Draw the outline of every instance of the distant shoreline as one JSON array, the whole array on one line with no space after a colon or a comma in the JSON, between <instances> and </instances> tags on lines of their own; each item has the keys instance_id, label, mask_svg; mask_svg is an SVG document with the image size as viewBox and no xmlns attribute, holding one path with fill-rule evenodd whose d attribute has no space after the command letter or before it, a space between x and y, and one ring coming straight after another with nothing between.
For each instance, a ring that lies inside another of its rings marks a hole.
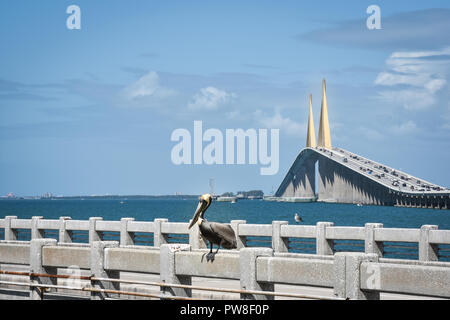
<instances>
[{"instance_id":1,"label":"distant shoreline","mask_svg":"<svg viewBox=\"0 0 450 320\"><path fill-rule=\"evenodd\" d=\"M198 199L199 195L100 195L98 196L70 196L52 197L26 196L22 197L6 198L0 198L0 200L6 201L11 200L143 200L166 199L175 199L180 200L189 199Z\"/></svg>"}]
</instances>

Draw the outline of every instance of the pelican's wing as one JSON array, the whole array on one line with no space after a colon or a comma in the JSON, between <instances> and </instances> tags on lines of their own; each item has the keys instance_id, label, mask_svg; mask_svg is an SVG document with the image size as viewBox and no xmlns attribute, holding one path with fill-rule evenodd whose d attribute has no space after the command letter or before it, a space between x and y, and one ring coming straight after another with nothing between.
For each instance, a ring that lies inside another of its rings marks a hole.
<instances>
[{"instance_id":1,"label":"pelican's wing","mask_svg":"<svg viewBox=\"0 0 450 320\"><path fill-rule=\"evenodd\" d=\"M215 233L221 238L227 242L228 243L222 243L223 248L236 248L237 245L236 238L234 231L230 225L226 224L218 223L214 222L210 222L210 226L211 230Z\"/></svg>"}]
</instances>

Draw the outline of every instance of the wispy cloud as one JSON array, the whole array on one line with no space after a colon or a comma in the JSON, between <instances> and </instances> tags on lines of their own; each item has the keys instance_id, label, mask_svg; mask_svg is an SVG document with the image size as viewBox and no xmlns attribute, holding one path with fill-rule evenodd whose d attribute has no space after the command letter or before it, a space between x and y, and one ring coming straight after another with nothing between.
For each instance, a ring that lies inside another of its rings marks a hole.
<instances>
[{"instance_id":1,"label":"wispy cloud","mask_svg":"<svg viewBox=\"0 0 450 320\"><path fill-rule=\"evenodd\" d=\"M122 92L125 97L132 100L137 98L146 97L165 98L177 94L174 90L164 87L159 84L159 77L157 73L153 71L151 71L146 74L133 83L127 86Z\"/></svg>"},{"instance_id":2,"label":"wispy cloud","mask_svg":"<svg viewBox=\"0 0 450 320\"><path fill-rule=\"evenodd\" d=\"M450 130L450 103L449 101L446 109L442 116L442 118L444 121L442 128L446 130Z\"/></svg>"},{"instance_id":3,"label":"wispy cloud","mask_svg":"<svg viewBox=\"0 0 450 320\"><path fill-rule=\"evenodd\" d=\"M242 65L249 68L260 69L281 69L278 67L270 65L266 65L258 64L247 63L247 64Z\"/></svg>"},{"instance_id":4,"label":"wispy cloud","mask_svg":"<svg viewBox=\"0 0 450 320\"><path fill-rule=\"evenodd\" d=\"M374 83L378 85L393 88L390 90L386 90L379 92L379 97L390 102L400 104L407 110L427 109L436 103L436 94L446 86L447 82L447 78L450 73L450 59L446 57L450 54L450 47L437 51L423 51L401 52L394 52L386 61L387 70L379 73Z\"/></svg>"},{"instance_id":5,"label":"wispy cloud","mask_svg":"<svg viewBox=\"0 0 450 320\"><path fill-rule=\"evenodd\" d=\"M236 99L236 94L227 92L211 86L203 88L197 93L193 96L191 101L188 104L188 108L192 110L213 110L217 109L221 106L225 105L231 102L235 97Z\"/></svg>"},{"instance_id":6,"label":"wispy cloud","mask_svg":"<svg viewBox=\"0 0 450 320\"><path fill-rule=\"evenodd\" d=\"M369 30L366 26L366 17L358 20L345 21L337 23L333 26L320 29L298 35L296 38L302 41L307 40L316 43L341 47L346 47L351 46L371 50L410 50L427 49L445 46L449 44L448 35L450 32L450 9L436 8L395 14L390 16L384 16L381 7L382 30Z\"/></svg>"},{"instance_id":7,"label":"wispy cloud","mask_svg":"<svg viewBox=\"0 0 450 320\"><path fill-rule=\"evenodd\" d=\"M411 134L418 131L418 128L415 122L411 120L409 120L407 121L397 125L392 126L390 129L391 132L398 135L406 135Z\"/></svg>"},{"instance_id":8,"label":"wispy cloud","mask_svg":"<svg viewBox=\"0 0 450 320\"><path fill-rule=\"evenodd\" d=\"M29 101L48 101L57 100L54 96L50 96L42 90L52 87L51 85L37 85L21 83L19 82L0 79L0 100L16 101L16 100L20 101L24 100Z\"/></svg>"},{"instance_id":9,"label":"wispy cloud","mask_svg":"<svg viewBox=\"0 0 450 320\"><path fill-rule=\"evenodd\" d=\"M306 132L306 124L297 122L288 117L283 116L279 107L276 107L273 115L269 115L258 109L254 113L255 118L263 127L268 128L280 129L280 131L292 136L304 136Z\"/></svg>"}]
</instances>

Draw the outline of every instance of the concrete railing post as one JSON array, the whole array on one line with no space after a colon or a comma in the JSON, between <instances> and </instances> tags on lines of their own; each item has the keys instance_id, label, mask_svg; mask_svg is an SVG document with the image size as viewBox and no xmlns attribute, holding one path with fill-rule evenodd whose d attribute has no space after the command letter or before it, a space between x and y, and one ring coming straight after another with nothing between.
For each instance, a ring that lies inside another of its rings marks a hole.
<instances>
[{"instance_id":1,"label":"concrete railing post","mask_svg":"<svg viewBox=\"0 0 450 320\"><path fill-rule=\"evenodd\" d=\"M202 236L199 230L199 228L197 224L196 224L190 229L189 230L189 245L190 245L192 249L200 249L207 248L207 243L205 239ZM192 219L188 222L191 223Z\"/></svg>"},{"instance_id":2,"label":"concrete railing post","mask_svg":"<svg viewBox=\"0 0 450 320\"><path fill-rule=\"evenodd\" d=\"M176 253L175 249L180 250L179 246L175 246L170 244L162 244L160 248L160 280L162 283L173 284L177 284L192 285L191 276L182 276L176 275L175 257ZM171 296L192 297L192 290L189 288L161 287L161 292L163 296ZM190 246L186 246L181 248L181 250L189 251L191 250Z\"/></svg>"},{"instance_id":3,"label":"concrete railing post","mask_svg":"<svg viewBox=\"0 0 450 320\"><path fill-rule=\"evenodd\" d=\"M91 243L90 258L90 268L91 276L99 278L119 278L119 271L113 271L105 270L105 250L108 248L115 248L119 247L119 243L116 241L95 241ZM115 282L103 281L91 280L91 286L96 289L120 290L120 284ZM97 292L91 291L91 300L103 300L106 298L118 296L113 294L102 292Z\"/></svg>"},{"instance_id":4,"label":"concrete railing post","mask_svg":"<svg viewBox=\"0 0 450 320\"><path fill-rule=\"evenodd\" d=\"M383 228L383 224L381 223L366 223L365 226L365 254L369 254L373 253L378 255L379 257L383 257L384 247L384 246L383 242L381 242L375 241L375 229L378 228Z\"/></svg>"},{"instance_id":5,"label":"concrete railing post","mask_svg":"<svg viewBox=\"0 0 450 320\"><path fill-rule=\"evenodd\" d=\"M30 242L30 272L33 273L46 274L56 274L56 268L47 268L43 266L42 261L42 248L47 245L55 246L57 243L57 239L47 239L32 239ZM41 287L30 287L30 300L43 300L45 288ZM56 284L56 278L42 277L30 277L30 284Z\"/></svg>"},{"instance_id":6,"label":"concrete railing post","mask_svg":"<svg viewBox=\"0 0 450 320\"><path fill-rule=\"evenodd\" d=\"M168 236L162 233L162 225L164 222L168 222L168 219L164 219L156 218L158 219L154 219L154 247L159 247L163 244L169 243L168 242Z\"/></svg>"},{"instance_id":7,"label":"concrete railing post","mask_svg":"<svg viewBox=\"0 0 450 320\"><path fill-rule=\"evenodd\" d=\"M59 242L64 243L71 243L72 241L73 232L71 230L67 230L66 227L66 222L67 220L71 220L71 217L64 216L59 218Z\"/></svg>"},{"instance_id":8,"label":"concrete railing post","mask_svg":"<svg viewBox=\"0 0 450 320\"><path fill-rule=\"evenodd\" d=\"M96 241L102 241L102 232L96 230L96 222L104 219L101 217L90 217L89 220L89 243L91 244Z\"/></svg>"},{"instance_id":9,"label":"concrete railing post","mask_svg":"<svg viewBox=\"0 0 450 320\"><path fill-rule=\"evenodd\" d=\"M262 256L267 257L273 257L273 249L269 248L242 248L239 252L241 278L240 279L240 286L242 290L274 291L274 283L257 282L257 258ZM241 299L248 300L273 300L274 296L259 295L247 294L241 293Z\"/></svg>"},{"instance_id":10,"label":"concrete railing post","mask_svg":"<svg viewBox=\"0 0 450 320\"><path fill-rule=\"evenodd\" d=\"M272 247L275 252L288 252L288 238L285 238L281 237L281 229L282 225L288 225L288 221L272 221Z\"/></svg>"},{"instance_id":11,"label":"concrete railing post","mask_svg":"<svg viewBox=\"0 0 450 320\"><path fill-rule=\"evenodd\" d=\"M367 254L359 252L339 252L334 255L334 295L340 298L362 300L377 300L381 297L379 291L362 290L360 281L361 281L360 267L362 262L378 262L378 255L374 254ZM379 270L374 270L373 277L380 277Z\"/></svg>"},{"instance_id":12,"label":"concrete railing post","mask_svg":"<svg viewBox=\"0 0 450 320\"><path fill-rule=\"evenodd\" d=\"M5 240L17 240L17 230L12 228L12 220L18 219L17 218L17 216L5 216L4 221L5 225L4 230L4 234Z\"/></svg>"},{"instance_id":13,"label":"concrete railing post","mask_svg":"<svg viewBox=\"0 0 450 320\"><path fill-rule=\"evenodd\" d=\"M334 223L330 222L317 222L316 227L316 254L321 255L333 255L334 247L334 240L326 238L326 227L330 227L334 225Z\"/></svg>"},{"instance_id":14,"label":"concrete railing post","mask_svg":"<svg viewBox=\"0 0 450 320\"><path fill-rule=\"evenodd\" d=\"M31 239L40 239L44 238L44 230L41 230L38 228L39 220L43 219L43 216L33 216L31 220Z\"/></svg>"},{"instance_id":15,"label":"concrete railing post","mask_svg":"<svg viewBox=\"0 0 450 320\"><path fill-rule=\"evenodd\" d=\"M133 220L134 222L135 218L121 218L120 233L120 245L134 245L134 240L135 236L134 232L128 232L128 222Z\"/></svg>"},{"instance_id":16,"label":"concrete railing post","mask_svg":"<svg viewBox=\"0 0 450 320\"><path fill-rule=\"evenodd\" d=\"M246 236L240 236L239 233L239 226L242 224L246 224L246 220L232 220L230 224L234 231L236 236L237 246L237 250L239 250L242 248L246 247Z\"/></svg>"},{"instance_id":17,"label":"concrete railing post","mask_svg":"<svg viewBox=\"0 0 450 320\"><path fill-rule=\"evenodd\" d=\"M438 244L433 244L429 242L429 234L430 230L437 230L439 226L435 225L422 225L420 229L419 252L419 260L422 261L437 261L438 259Z\"/></svg>"}]
</instances>

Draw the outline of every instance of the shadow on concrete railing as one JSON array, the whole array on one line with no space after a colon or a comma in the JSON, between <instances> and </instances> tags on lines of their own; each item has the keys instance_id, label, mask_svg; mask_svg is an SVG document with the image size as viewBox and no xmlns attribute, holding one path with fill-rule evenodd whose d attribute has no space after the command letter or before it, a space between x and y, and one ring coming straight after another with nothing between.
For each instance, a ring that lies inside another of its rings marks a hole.
<instances>
[{"instance_id":1,"label":"shadow on concrete railing","mask_svg":"<svg viewBox=\"0 0 450 320\"><path fill-rule=\"evenodd\" d=\"M450 298L450 263L443 262L382 259L376 253L344 252L320 255L275 252L272 248L243 248L239 250L221 250L216 256L214 262L207 262L202 258L208 249L193 249L190 245L162 244L159 248L128 245L120 246L118 241L95 241L90 244L57 243L56 239L34 239L28 242L18 241L0 241L0 264L9 266L20 265L29 266L29 272L22 273L22 286L29 286L29 298L39 300L63 290L80 290L89 292L90 299L124 298L131 291L139 296L166 299L181 299L193 297L193 289L200 289L192 285L192 277L208 277L238 281L241 289L235 290L213 287L211 291L234 292L242 299L273 299L276 295L315 299L380 299L380 293L387 292ZM334 295L327 297L308 294L275 292L275 284L296 285L328 288L332 288ZM159 282L128 281L121 278L122 271L143 274L153 274L159 276ZM135 287L130 289L131 283L157 286L160 290L155 294L144 294ZM82 278L80 272L66 276L54 276L67 269L88 272L89 276ZM20 282L0 278L0 286L21 286ZM58 284L58 278L65 278L65 284ZM200 290L209 290L204 285Z\"/></svg>"}]
</instances>

